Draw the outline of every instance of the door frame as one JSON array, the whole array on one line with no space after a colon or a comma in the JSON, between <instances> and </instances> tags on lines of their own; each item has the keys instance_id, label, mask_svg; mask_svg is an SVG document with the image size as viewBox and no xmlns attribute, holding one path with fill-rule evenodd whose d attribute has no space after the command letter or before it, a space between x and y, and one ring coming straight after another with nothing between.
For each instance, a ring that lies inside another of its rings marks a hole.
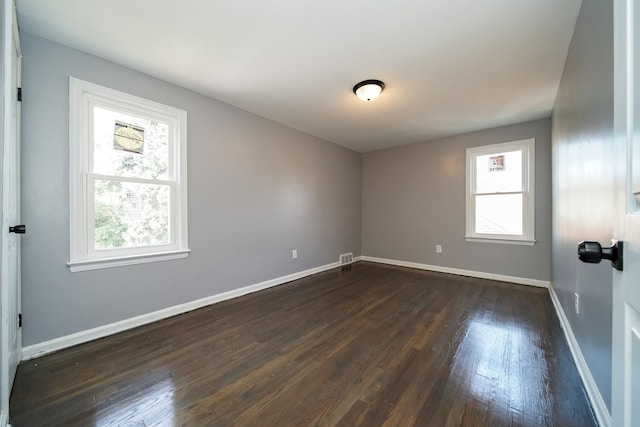
<instances>
[{"instance_id":1,"label":"door frame","mask_svg":"<svg viewBox=\"0 0 640 427\"><path fill-rule=\"evenodd\" d=\"M2 5L2 90L2 144L0 148L2 152L2 215L0 239L2 272L0 282L0 415L0 427L7 425L9 418L9 399L17 367L21 357L21 348L22 344L21 329L18 324L21 302L21 281L20 238L14 234L9 234L9 227L11 221L19 221L20 217L20 105L17 98L17 89L20 85L21 65L21 54L16 12L14 0L3 0ZM9 261L13 255L9 255L9 248L15 252L15 281L9 274ZM4 186L8 181L15 182L15 201L9 200L10 194ZM11 203L15 203L15 218L8 218ZM15 293L15 300L8 298ZM15 81L12 79L15 66ZM15 341L10 340L15 336ZM14 307L11 302L15 301ZM14 61L14 51L16 56ZM6 179L9 175L11 179Z\"/></svg>"}]
</instances>

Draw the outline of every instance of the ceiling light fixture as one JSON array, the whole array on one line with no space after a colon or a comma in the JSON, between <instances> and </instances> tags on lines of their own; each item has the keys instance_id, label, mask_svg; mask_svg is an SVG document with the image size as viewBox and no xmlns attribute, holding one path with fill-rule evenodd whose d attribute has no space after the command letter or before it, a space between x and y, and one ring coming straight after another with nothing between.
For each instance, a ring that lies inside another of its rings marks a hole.
<instances>
[{"instance_id":1,"label":"ceiling light fixture","mask_svg":"<svg viewBox=\"0 0 640 427\"><path fill-rule=\"evenodd\" d=\"M380 94L385 87L385 84L379 80L372 79L370 80L365 80L357 84L353 87L353 91L362 101L369 102L375 100Z\"/></svg>"}]
</instances>

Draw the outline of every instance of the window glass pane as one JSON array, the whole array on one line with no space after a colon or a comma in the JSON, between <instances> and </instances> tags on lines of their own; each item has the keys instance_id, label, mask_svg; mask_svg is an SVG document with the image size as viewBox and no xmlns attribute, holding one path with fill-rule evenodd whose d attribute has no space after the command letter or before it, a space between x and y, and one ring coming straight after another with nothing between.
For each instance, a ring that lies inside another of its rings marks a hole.
<instances>
[{"instance_id":1,"label":"window glass pane","mask_svg":"<svg viewBox=\"0 0 640 427\"><path fill-rule=\"evenodd\" d=\"M509 192L518 192L523 190L522 173L522 150L513 151L480 156L476 157L476 193L482 193Z\"/></svg>"},{"instance_id":2,"label":"window glass pane","mask_svg":"<svg viewBox=\"0 0 640 427\"><path fill-rule=\"evenodd\" d=\"M152 121L99 107L93 107L93 172L98 174L149 179L168 179L168 124Z\"/></svg>"},{"instance_id":3,"label":"window glass pane","mask_svg":"<svg viewBox=\"0 0 640 427\"><path fill-rule=\"evenodd\" d=\"M523 235L523 194L510 194L508 195L492 195L476 196L476 203L475 232L482 234Z\"/></svg>"},{"instance_id":4,"label":"window glass pane","mask_svg":"<svg viewBox=\"0 0 640 427\"><path fill-rule=\"evenodd\" d=\"M105 180L95 180L95 249L103 249L126 248L141 246L168 244L170 240L169 225L169 205L170 189L168 185L145 184Z\"/></svg>"}]
</instances>

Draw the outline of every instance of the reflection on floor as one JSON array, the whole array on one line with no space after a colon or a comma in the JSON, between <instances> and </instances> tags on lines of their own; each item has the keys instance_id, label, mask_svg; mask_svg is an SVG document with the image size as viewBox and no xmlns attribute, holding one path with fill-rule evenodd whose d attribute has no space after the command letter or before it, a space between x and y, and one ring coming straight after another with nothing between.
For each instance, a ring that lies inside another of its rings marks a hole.
<instances>
[{"instance_id":1,"label":"reflection on floor","mask_svg":"<svg viewBox=\"0 0 640 427\"><path fill-rule=\"evenodd\" d=\"M594 418L546 289L360 262L347 269L337 269L195 311L20 364L10 405L12 426L290 426L294 425L351 426L596 426Z\"/></svg>"}]
</instances>

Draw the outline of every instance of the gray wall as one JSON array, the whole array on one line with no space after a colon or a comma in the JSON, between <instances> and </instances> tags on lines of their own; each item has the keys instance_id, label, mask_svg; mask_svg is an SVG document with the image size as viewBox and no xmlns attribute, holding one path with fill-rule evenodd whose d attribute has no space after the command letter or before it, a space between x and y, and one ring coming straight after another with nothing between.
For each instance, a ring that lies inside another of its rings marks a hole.
<instances>
[{"instance_id":1,"label":"gray wall","mask_svg":"<svg viewBox=\"0 0 640 427\"><path fill-rule=\"evenodd\" d=\"M192 92L69 48L23 33L23 157L22 162L23 218L30 232L23 238L23 268L22 301L24 317L23 343L30 345L296 272L336 262L340 253L349 252L360 255L360 154L299 132ZM69 75L186 110L188 114L189 243L192 253L187 259L75 273L71 273L66 265L69 255L68 134L68 83ZM298 260L291 259L291 249L298 249Z\"/></svg>"},{"instance_id":2,"label":"gray wall","mask_svg":"<svg viewBox=\"0 0 640 427\"><path fill-rule=\"evenodd\" d=\"M551 184L550 119L534 121L363 154L362 169L362 255L547 281L551 278L550 248L551 218ZM536 138L536 179L535 236L537 243L532 247L491 243L466 242L464 238L465 230L465 148L517 140ZM443 244L443 254L435 254L435 244Z\"/></svg>"},{"instance_id":3,"label":"gray wall","mask_svg":"<svg viewBox=\"0 0 640 427\"><path fill-rule=\"evenodd\" d=\"M611 409L611 365L612 271L609 263L591 265L579 263L576 256L578 242L582 240L595 240L608 245L613 235L613 175L609 169L612 159L611 151L613 128L613 4L611 0L584 0L571 43L552 117L553 193L553 249L552 282L591 372L606 403ZM574 292L580 293L580 315L574 313Z\"/></svg>"}]
</instances>

